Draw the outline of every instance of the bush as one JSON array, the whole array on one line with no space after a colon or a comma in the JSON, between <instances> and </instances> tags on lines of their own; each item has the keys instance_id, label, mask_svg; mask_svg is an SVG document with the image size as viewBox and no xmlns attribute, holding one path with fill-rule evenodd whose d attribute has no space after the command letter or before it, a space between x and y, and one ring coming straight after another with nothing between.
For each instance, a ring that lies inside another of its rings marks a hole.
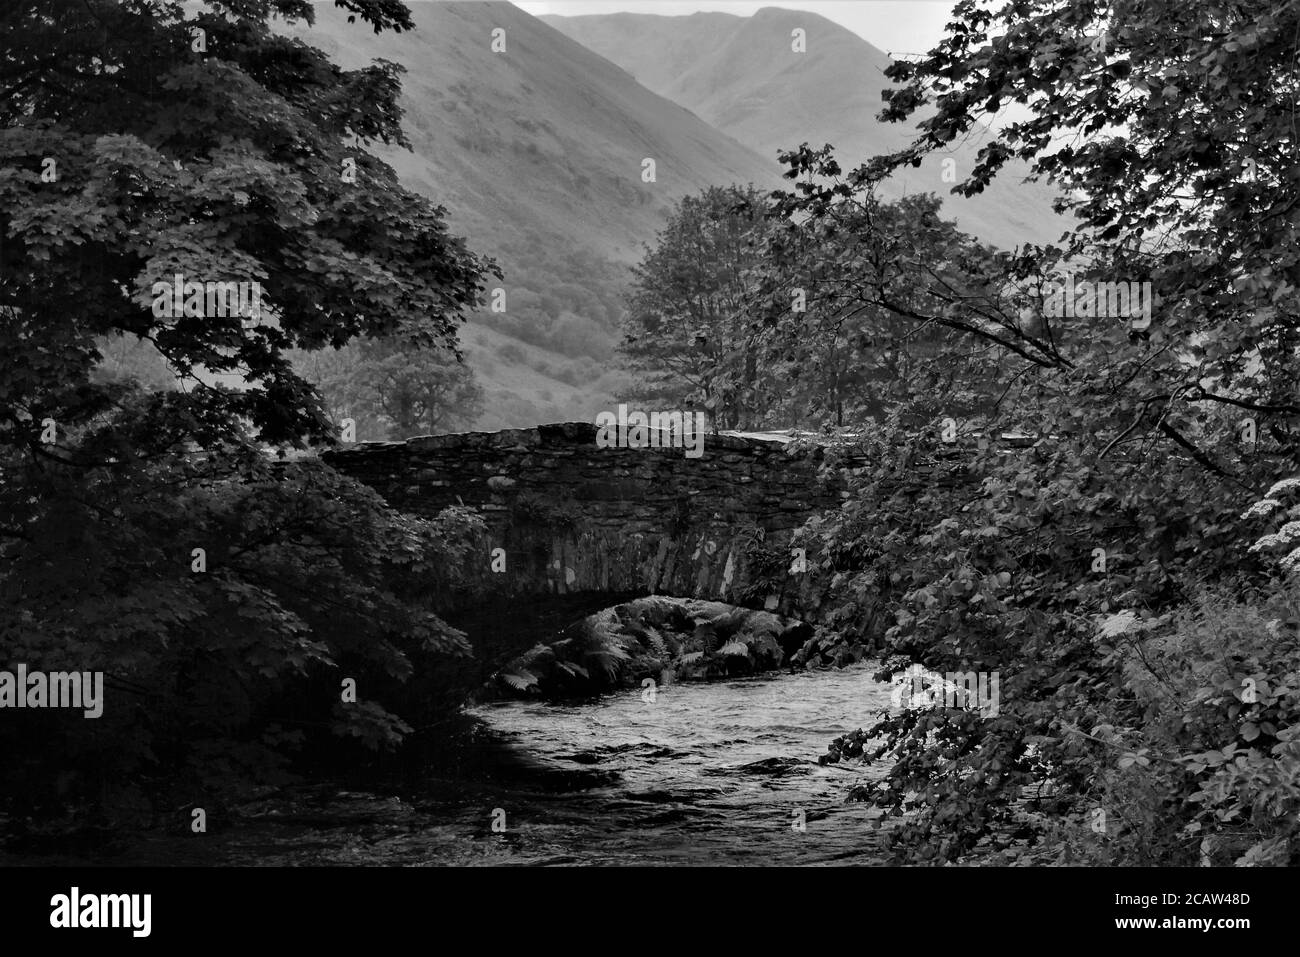
<instances>
[{"instance_id":1,"label":"bush","mask_svg":"<svg viewBox=\"0 0 1300 957\"><path fill-rule=\"evenodd\" d=\"M889 836L896 859L907 862L960 861L975 852L1014 863L1083 861L1108 864L1295 863L1300 853L1294 838L1300 794L1295 736L1300 707L1300 585L1270 578L1268 566L1251 558L1248 544L1260 534L1230 493L1176 457L1113 464L1105 473L1083 468L1081 451L1063 441L1010 454L970 449L962 458L933 455L915 435L895 449L885 438L869 439L871 468L841 513L808 526L852 618L865 623L882 613L889 626L878 633L888 654L897 656L882 679L913 660L936 672L998 672L1001 700L995 714L935 704L882 714L873 726L832 744L833 754L866 741L864 760L892 759L886 778L854 794L905 820ZM1097 571L1095 548L1105 548L1108 565Z\"/></svg>"},{"instance_id":2,"label":"bush","mask_svg":"<svg viewBox=\"0 0 1300 957\"><path fill-rule=\"evenodd\" d=\"M0 616L0 643L10 660L31 670L104 672L103 716L35 712L37 720L0 723L6 811L37 818L72 814L82 821L147 823L151 808L223 801L259 784L284 782L289 771L347 772L364 762L367 752L395 749L414 725L427 723L436 694L404 690L417 671L427 680L437 659L469 653L465 638L430 610L427 595L470 586L462 574L470 552L481 547L482 520L464 510L449 510L430 522L389 510L378 494L314 460L274 463L256 457L240 462L168 460L111 472L97 470L47 494L23 549L0 549L8 572L0 578L0 605L24 609L18 616ZM361 690L355 707L341 702L342 678L353 678Z\"/></svg>"}]
</instances>

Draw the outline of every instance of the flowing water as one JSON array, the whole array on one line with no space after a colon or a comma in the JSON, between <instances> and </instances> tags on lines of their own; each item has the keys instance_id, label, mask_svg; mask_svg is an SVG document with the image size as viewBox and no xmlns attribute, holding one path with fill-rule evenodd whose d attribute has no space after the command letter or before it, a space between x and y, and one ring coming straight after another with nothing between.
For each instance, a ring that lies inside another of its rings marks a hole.
<instances>
[{"instance_id":1,"label":"flowing water","mask_svg":"<svg viewBox=\"0 0 1300 957\"><path fill-rule=\"evenodd\" d=\"M876 712L889 707L890 686L872 680L873 664L861 663L843 669L660 686L650 703L635 689L574 705L512 700L480 706L472 712L493 732L486 738L507 771L468 780L451 775L418 793L400 797L324 788L281 792L240 808L228 823L201 837L154 839L107 863L464 865L469 864L807 864L883 862L882 837L870 821L878 812L844 799L852 784L884 773L884 767L816 763L834 736L867 725Z\"/></svg>"},{"instance_id":2,"label":"flowing water","mask_svg":"<svg viewBox=\"0 0 1300 957\"><path fill-rule=\"evenodd\" d=\"M270 809L226 839L225 860L244 863L399 864L765 864L874 863L882 861L881 837L869 820L878 812L843 799L852 785L885 769L816 763L834 736L867 724L873 714L889 705L889 686L872 680L873 665L862 663L844 669L659 687L651 703L636 689L577 704L510 701L482 705L471 712L493 731L492 739L511 757L512 773L470 783L456 780L438 796L404 800L357 793L328 795L311 814L302 807Z\"/></svg>"},{"instance_id":3,"label":"flowing water","mask_svg":"<svg viewBox=\"0 0 1300 957\"><path fill-rule=\"evenodd\" d=\"M500 796L510 824L512 811L519 830L512 854L533 862L625 864L639 863L798 864L879 860L879 837L867 820L872 814L864 805L843 803L850 785L884 769L816 764L833 737L866 724L873 713L889 706L890 687L871 680L872 666L864 663L834 672L811 672L701 684L680 684L658 689L652 704L634 690L580 706L512 702L481 707L477 714L551 767L580 764L612 774L608 786L532 803L525 792Z\"/></svg>"}]
</instances>

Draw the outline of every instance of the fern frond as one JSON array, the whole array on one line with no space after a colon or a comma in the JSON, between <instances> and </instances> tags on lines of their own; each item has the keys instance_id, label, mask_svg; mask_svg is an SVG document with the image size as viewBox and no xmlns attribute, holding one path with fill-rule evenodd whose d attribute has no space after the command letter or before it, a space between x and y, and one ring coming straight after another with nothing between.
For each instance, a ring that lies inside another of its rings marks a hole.
<instances>
[{"instance_id":1,"label":"fern frond","mask_svg":"<svg viewBox=\"0 0 1300 957\"><path fill-rule=\"evenodd\" d=\"M557 662L557 666L570 675L579 675L586 680L590 678L588 670L584 667L575 663L569 662Z\"/></svg>"},{"instance_id":2,"label":"fern frond","mask_svg":"<svg viewBox=\"0 0 1300 957\"><path fill-rule=\"evenodd\" d=\"M663 658L668 655L668 645L666 640L660 631L652 626L646 625L644 628L649 645L651 650L656 657Z\"/></svg>"},{"instance_id":3,"label":"fern frond","mask_svg":"<svg viewBox=\"0 0 1300 957\"><path fill-rule=\"evenodd\" d=\"M618 675L619 669L619 662L613 655L606 651L594 651L587 654L588 660L593 662L598 666L608 679L613 679Z\"/></svg>"},{"instance_id":4,"label":"fern frond","mask_svg":"<svg viewBox=\"0 0 1300 957\"><path fill-rule=\"evenodd\" d=\"M537 677L529 672L521 670L520 672L505 673L501 675L502 680L513 689L520 691L524 691L537 685L538 681Z\"/></svg>"}]
</instances>

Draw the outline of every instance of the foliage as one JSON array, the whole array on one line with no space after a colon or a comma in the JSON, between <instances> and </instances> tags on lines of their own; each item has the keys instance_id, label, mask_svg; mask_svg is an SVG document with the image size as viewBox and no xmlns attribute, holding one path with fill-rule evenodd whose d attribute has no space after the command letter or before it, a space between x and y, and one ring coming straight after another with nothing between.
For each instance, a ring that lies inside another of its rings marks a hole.
<instances>
[{"instance_id":1,"label":"foliage","mask_svg":"<svg viewBox=\"0 0 1300 957\"><path fill-rule=\"evenodd\" d=\"M483 264L447 233L442 210L398 185L394 172L362 150L344 146L344 136L402 144L397 69L388 63L345 73L304 43L276 36L267 24L270 14L311 20L312 5L296 0L252 4L246 12L204 10L188 21L178 3L59 0L6 6L5 93L0 110L0 235L4 236L0 291L7 340L18 344L0 384L0 441L17 446L38 441L44 417L70 428L113 400L109 389L85 384L100 356L95 336L127 333L152 341L188 388L155 401L195 421L189 432L221 433L239 416L253 422L257 439L276 443L329 435L329 427L310 389L292 370L285 349L342 345L358 335L393 336L411 344L454 348L457 313L477 301ZM238 316L155 316L153 283L184 280L260 282L264 318L248 329ZM410 26L406 10L390 0L348 0L343 4L378 25ZM206 30L206 53L193 50L192 29ZM343 181L343 159L357 163L356 184ZM213 376L238 375L241 388L221 388ZM49 157L58 179L42 181Z\"/></svg>"},{"instance_id":2,"label":"foliage","mask_svg":"<svg viewBox=\"0 0 1300 957\"><path fill-rule=\"evenodd\" d=\"M936 292L971 285L970 278L992 270L993 252L957 230L953 223L941 218L939 200L927 194L912 195L894 203L879 202L869 190L825 208L800 202L793 194L774 193L764 261L750 295L752 313L763 318L751 331L748 348L758 354L760 366L769 372L762 382L769 423L809 427L840 426L893 412L901 401L913 421L927 421L937 415L965 415L997 399L995 368L985 350L961 349L956 332L933 323L926 311L941 304ZM839 174L828 148L816 154L804 148L786 156L793 174L813 168L829 177ZM910 384L904 395L890 385L898 381ZM942 395L942 409L933 399Z\"/></svg>"},{"instance_id":3,"label":"foliage","mask_svg":"<svg viewBox=\"0 0 1300 957\"><path fill-rule=\"evenodd\" d=\"M552 644L539 644L511 663L495 677L514 691L532 694L555 693L557 688L571 692L588 693L617 686L623 670L634 658L626 646L629 637L600 626L605 623L597 616L582 620L566 630L570 635Z\"/></svg>"},{"instance_id":4,"label":"foliage","mask_svg":"<svg viewBox=\"0 0 1300 957\"><path fill-rule=\"evenodd\" d=\"M483 391L469 365L438 349L409 349L381 340L330 351L304 352L295 356L298 368L322 393L334 423L350 417L357 424L357 441L400 441L418 435L451 432L471 427L483 408Z\"/></svg>"},{"instance_id":5,"label":"foliage","mask_svg":"<svg viewBox=\"0 0 1300 957\"><path fill-rule=\"evenodd\" d=\"M502 287L506 294L503 312L486 306L476 311L475 320L528 344L560 351L563 355L605 361L613 356L617 326L625 310L624 303L630 278L627 265L604 259L584 249L560 246L539 233L518 244L507 243L501 248L500 261L507 283ZM519 360L537 367L528 349Z\"/></svg>"},{"instance_id":6,"label":"foliage","mask_svg":"<svg viewBox=\"0 0 1300 957\"><path fill-rule=\"evenodd\" d=\"M745 312L752 268L758 264L765 227L763 196L755 187L711 187L698 196L686 196L674 209L655 246L635 269L621 350L631 368L642 376L641 393L672 408L705 410L719 428L747 427L758 422L755 392L759 375L755 354L747 348L748 324Z\"/></svg>"},{"instance_id":7,"label":"foliage","mask_svg":"<svg viewBox=\"0 0 1300 957\"><path fill-rule=\"evenodd\" d=\"M1273 657L1265 670L1295 671L1300 657L1294 645L1274 643L1267 628L1242 628L1227 661L1222 644L1212 649L1186 637L1187 609L1209 601L1209 584L1229 554L1242 571L1251 568L1229 497L1198 480L1199 464L1129 463L1114 477L1066 467L1075 453L1056 447L1025 450L973 468L988 475L945 480L963 464L950 461L927 476L891 475L900 465L883 466L866 483L876 489L821 525L841 595L869 595L859 613L883 604L895 623L883 635L887 648L938 671L984 671L1001 677L998 715L938 706L882 716L865 734L879 740L869 757L896 757L885 785L864 794L887 811L914 815L894 836L896 853L913 861L955 860L980 848L1004 846L1028 815L1048 832L1068 827L1097 862L1196 862L1188 837L1177 830L1199 821L1199 781L1173 769L1191 755L1234 746L1234 723L1209 719L1207 711L1229 712L1224 689L1252 675L1270 683L1259 671L1265 650ZM1167 660L1187 667L1173 708L1155 674L1168 681ZM871 554L852 553L868 515L873 526ZM1260 615L1255 602L1238 600L1236 614ZM1090 830L1098 808L1108 822L1100 837ZM1106 570L1097 572L1095 548L1106 549ZM1222 635L1221 625L1210 620L1203 630ZM1203 723L1209 730L1198 738L1190 733Z\"/></svg>"},{"instance_id":8,"label":"foliage","mask_svg":"<svg viewBox=\"0 0 1300 957\"><path fill-rule=\"evenodd\" d=\"M117 797L124 786L221 790L275 770L302 744L303 731L358 739L391 748L410 727L373 698L378 689L408 680L418 664L469 651L464 639L416 596L432 581L465 564L482 528L480 518L452 510L429 522L394 512L374 493L313 460L277 462L256 454L242 459L203 455L69 477L60 470L10 459L0 491L37 490L43 507L24 525L21 542L4 544L0 599L20 614L0 620L0 643L9 661L47 670L104 671L107 683L104 716L87 722L79 713L51 725L48 712L22 726L5 723L5 752L14 757L8 795L20 795L30 811L49 810L59 800L77 803ZM339 706L342 677L357 681L360 707ZM47 760L58 753L61 775L52 774ZM195 571L194 548L202 548L202 571Z\"/></svg>"},{"instance_id":9,"label":"foliage","mask_svg":"<svg viewBox=\"0 0 1300 957\"><path fill-rule=\"evenodd\" d=\"M840 426L892 410L899 399L888 384L909 380L912 419L930 419L938 410L931 396L945 395L944 413L963 414L994 404L996 366L985 352L942 348L957 341L957 332L939 328L924 310L941 307L955 285L970 286L994 267L994 254L941 218L936 197L916 194L893 204L878 201L870 191L832 205L812 204L780 191L767 198L752 188L710 189L682 201L636 273L622 351L631 368L643 375L639 394L678 407L703 406L720 428ZM828 148L818 153L805 148L787 155L792 177L809 172L819 183L839 174Z\"/></svg>"},{"instance_id":10,"label":"foliage","mask_svg":"<svg viewBox=\"0 0 1300 957\"><path fill-rule=\"evenodd\" d=\"M1167 438L1208 452L1219 436L1203 444L1187 436L1217 410L1236 418L1247 414L1289 450L1292 442L1288 418L1297 414L1294 330L1300 305L1300 221L1295 202L1300 174L1287 145L1295 138L1291 116L1300 88L1295 52L1300 9L1263 0L1172 5L1162 0L1128 0L1111 8L1080 0L1065 3L1017 0L994 12L974 0L964 0L947 38L919 63L896 63L887 75L906 86L888 96L887 119L903 119L928 102L935 106L915 143L896 154L876 158L846 177L852 190L966 133L984 115L1008 101L1024 104L1032 117L1002 128L980 154L981 162L954 191L975 193L1011 155L1032 161L1035 172L1059 183L1081 224L1066 244L1082 273L1091 267L1112 278L1149 279L1161 302L1150 336L1129 336L1122 322L1087 323L1088 342L1067 351L1051 321L1035 321L1029 334L1001 316L953 307L934 320L1018 351L1025 362L1065 377L1075 388L1074 402L1117 415L1139 435L1155 427ZM1058 260L1032 248L1010 262L1012 277L1027 281ZM978 318L992 319L993 328L980 332Z\"/></svg>"},{"instance_id":11,"label":"foliage","mask_svg":"<svg viewBox=\"0 0 1300 957\"><path fill-rule=\"evenodd\" d=\"M103 718L41 711L4 725L6 772L18 780L2 792L32 814L115 813L184 794L187 800L277 776L295 754L307 769L355 766L358 755L340 739L389 748L423 716L399 691L424 666L468 648L426 604L430 581L455 587L480 527L460 510L428 523L390 512L377 496L293 451L333 443L334 428L316 390L293 369L292 351L342 347L361 339L457 354L457 328L493 268L448 233L443 210L399 185L392 170L365 151L374 141L402 145L399 69L388 62L344 72L313 47L272 32L271 18L312 21L313 5L299 0L183 4L157 0L21 0L0 10L0 458L0 649L5 660L37 669L105 670L109 681ZM261 315L177 314L155 306L154 282L260 283ZM409 29L410 14L398 0L336 0L374 31ZM356 705L340 700L342 677L358 681Z\"/></svg>"},{"instance_id":12,"label":"foliage","mask_svg":"<svg viewBox=\"0 0 1300 957\"><path fill-rule=\"evenodd\" d=\"M886 118L923 116L915 143L844 173L826 148L785 154L794 188L778 197L764 280L773 302L808 270L833 280L814 320L837 322L840 309L857 308L897 342L927 330L938 348L883 384L876 421L850 417L865 462L841 511L809 524L839 622L876 630L886 652L936 671L984 671L1001 676L998 713L934 706L889 714L832 747L894 762L883 781L860 789L891 820L891 844L900 861L940 863L994 851L1008 862L1296 863L1296 647L1289 487L1273 489L1276 505L1249 503L1296 466L1299 170L1289 152L1300 7L1262 2L1180 5L1140 0L1104 7L1082 0L1016 0L999 6L962 0L943 42L922 59L891 66ZM1060 185L1081 223L1055 247L990 252L950 234L935 244L918 243L872 199L880 178L971 131L984 114L1016 101L1032 115L998 130L957 190L974 194L1014 154ZM1076 281L1151 282L1156 307L1149 327L1123 315L1050 310L1049 284L1067 273ZM768 309L760 336L774 349L797 348L807 334L786 309Z\"/></svg>"},{"instance_id":13,"label":"foliage","mask_svg":"<svg viewBox=\"0 0 1300 957\"><path fill-rule=\"evenodd\" d=\"M708 602L697 602L659 597L641 599L605 610L567 628L562 639L537 645L501 669L495 680L516 694L556 699L587 696L640 686L646 677L664 685L676 680L707 680L779 667L787 660L783 645L802 628L769 614Z\"/></svg>"}]
</instances>

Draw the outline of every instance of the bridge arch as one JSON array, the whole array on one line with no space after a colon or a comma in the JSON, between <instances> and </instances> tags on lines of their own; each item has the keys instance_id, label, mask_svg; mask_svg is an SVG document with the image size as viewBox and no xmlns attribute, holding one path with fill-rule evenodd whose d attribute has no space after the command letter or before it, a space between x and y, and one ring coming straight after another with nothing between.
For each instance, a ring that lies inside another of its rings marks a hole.
<instances>
[{"instance_id":1,"label":"bridge arch","mask_svg":"<svg viewBox=\"0 0 1300 957\"><path fill-rule=\"evenodd\" d=\"M650 595L716 600L813 622L820 620L826 583L816 572L811 555L792 552L791 534L811 516L837 507L847 495L842 472L824 469L823 447L793 441L788 433L706 435L699 457L687 456L664 435L658 447L601 447L593 423L562 423L523 429L417 437L403 442L363 443L325 453L328 464L378 490L393 507L427 518L456 503L474 508L487 522L490 544L469 574L481 599L469 603L455 596L439 596L439 609L476 641L506 620L526 618L532 623L511 644L519 644L611 605Z\"/></svg>"}]
</instances>

